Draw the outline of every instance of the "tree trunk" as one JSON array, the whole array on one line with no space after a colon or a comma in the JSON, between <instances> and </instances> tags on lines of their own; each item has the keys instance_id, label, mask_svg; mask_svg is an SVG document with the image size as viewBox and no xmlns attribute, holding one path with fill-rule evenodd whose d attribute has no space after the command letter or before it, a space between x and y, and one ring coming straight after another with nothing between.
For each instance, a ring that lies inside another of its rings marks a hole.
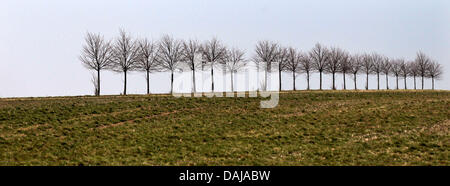
<instances>
[{"instance_id":1,"label":"tree trunk","mask_svg":"<svg viewBox=\"0 0 450 186\"><path fill-rule=\"evenodd\" d=\"M295 91L296 90L295 79L295 71L293 71L293 90Z\"/></svg>"},{"instance_id":2,"label":"tree trunk","mask_svg":"<svg viewBox=\"0 0 450 186\"><path fill-rule=\"evenodd\" d=\"M386 89L389 90L389 83L388 78L388 74L386 74Z\"/></svg>"},{"instance_id":3,"label":"tree trunk","mask_svg":"<svg viewBox=\"0 0 450 186\"><path fill-rule=\"evenodd\" d=\"M146 76L147 84L147 94L150 94L149 81L149 75L150 73L148 69L147 71L147 78Z\"/></svg>"},{"instance_id":4,"label":"tree trunk","mask_svg":"<svg viewBox=\"0 0 450 186\"><path fill-rule=\"evenodd\" d=\"M262 90L266 91L267 89L268 75L268 70L266 67L265 74L265 78L264 89Z\"/></svg>"},{"instance_id":5,"label":"tree trunk","mask_svg":"<svg viewBox=\"0 0 450 186\"><path fill-rule=\"evenodd\" d=\"M380 86L379 77L379 73L377 73L377 89L380 90Z\"/></svg>"},{"instance_id":6,"label":"tree trunk","mask_svg":"<svg viewBox=\"0 0 450 186\"><path fill-rule=\"evenodd\" d=\"M422 91L424 88L424 75L422 75L422 86L421 84L422 87Z\"/></svg>"},{"instance_id":7,"label":"tree trunk","mask_svg":"<svg viewBox=\"0 0 450 186\"><path fill-rule=\"evenodd\" d=\"M260 81L259 83L260 80L259 73L259 64L255 65L257 66L257 74L256 78L257 80L256 91L259 91L260 86L259 88Z\"/></svg>"},{"instance_id":8,"label":"tree trunk","mask_svg":"<svg viewBox=\"0 0 450 186\"><path fill-rule=\"evenodd\" d=\"M307 71L307 90L310 90L310 76L309 78L310 74L309 76L309 71Z\"/></svg>"},{"instance_id":9,"label":"tree trunk","mask_svg":"<svg viewBox=\"0 0 450 186\"><path fill-rule=\"evenodd\" d=\"M223 93L227 91L226 88L226 64L223 64L222 67L222 78L223 82L222 87L223 87L222 91Z\"/></svg>"},{"instance_id":10,"label":"tree trunk","mask_svg":"<svg viewBox=\"0 0 450 186\"><path fill-rule=\"evenodd\" d=\"M171 74L171 88L170 92L172 95L173 91L173 86L174 76L174 72L172 69Z\"/></svg>"},{"instance_id":11,"label":"tree trunk","mask_svg":"<svg viewBox=\"0 0 450 186\"><path fill-rule=\"evenodd\" d=\"M332 90L336 90L335 83L335 74L333 71L332 76Z\"/></svg>"},{"instance_id":12,"label":"tree trunk","mask_svg":"<svg viewBox=\"0 0 450 186\"><path fill-rule=\"evenodd\" d=\"M398 76L397 74L396 76L396 89L398 90L399 89Z\"/></svg>"},{"instance_id":13,"label":"tree trunk","mask_svg":"<svg viewBox=\"0 0 450 186\"><path fill-rule=\"evenodd\" d=\"M414 80L414 88L416 91L416 76L413 76Z\"/></svg>"},{"instance_id":14,"label":"tree trunk","mask_svg":"<svg viewBox=\"0 0 450 186\"><path fill-rule=\"evenodd\" d=\"M123 95L127 95L127 91L126 93L127 89L127 71L124 71L124 88Z\"/></svg>"},{"instance_id":15,"label":"tree trunk","mask_svg":"<svg viewBox=\"0 0 450 186\"><path fill-rule=\"evenodd\" d=\"M408 77L404 76L404 89L407 90L407 78Z\"/></svg>"},{"instance_id":16,"label":"tree trunk","mask_svg":"<svg viewBox=\"0 0 450 186\"><path fill-rule=\"evenodd\" d=\"M282 73L281 69L279 69L279 91L283 90L282 89L282 81L281 77Z\"/></svg>"},{"instance_id":17,"label":"tree trunk","mask_svg":"<svg viewBox=\"0 0 450 186\"><path fill-rule=\"evenodd\" d=\"M211 65L211 92L214 92L214 70L213 72L214 66L212 62Z\"/></svg>"},{"instance_id":18,"label":"tree trunk","mask_svg":"<svg viewBox=\"0 0 450 186\"><path fill-rule=\"evenodd\" d=\"M230 74L231 76L231 88L232 92L234 92L233 79L233 72L232 70Z\"/></svg>"},{"instance_id":19,"label":"tree trunk","mask_svg":"<svg viewBox=\"0 0 450 186\"><path fill-rule=\"evenodd\" d=\"M432 90L434 90L434 77L432 77Z\"/></svg>"},{"instance_id":20,"label":"tree trunk","mask_svg":"<svg viewBox=\"0 0 450 186\"><path fill-rule=\"evenodd\" d=\"M357 75L358 74L354 73L354 89L357 90Z\"/></svg>"},{"instance_id":21,"label":"tree trunk","mask_svg":"<svg viewBox=\"0 0 450 186\"><path fill-rule=\"evenodd\" d=\"M345 72L343 72L343 77L344 85L343 89L344 88L345 91L346 89L346 83Z\"/></svg>"},{"instance_id":22,"label":"tree trunk","mask_svg":"<svg viewBox=\"0 0 450 186\"><path fill-rule=\"evenodd\" d=\"M322 71L320 71L320 90L322 90Z\"/></svg>"},{"instance_id":23,"label":"tree trunk","mask_svg":"<svg viewBox=\"0 0 450 186\"><path fill-rule=\"evenodd\" d=\"M96 95L99 96L100 96L100 70L97 70L97 76L98 74L97 79L97 90Z\"/></svg>"},{"instance_id":24,"label":"tree trunk","mask_svg":"<svg viewBox=\"0 0 450 186\"><path fill-rule=\"evenodd\" d=\"M193 93L196 93L196 88L195 73L195 69L193 69L192 72L193 74L192 75L193 89Z\"/></svg>"},{"instance_id":25,"label":"tree trunk","mask_svg":"<svg viewBox=\"0 0 450 186\"><path fill-rule=\"evenodd\" d=\"M367 71L366 76L366 90L368 90L368 84L369 80L368 82L369 74Z\"/></svg>"}]
</instances>

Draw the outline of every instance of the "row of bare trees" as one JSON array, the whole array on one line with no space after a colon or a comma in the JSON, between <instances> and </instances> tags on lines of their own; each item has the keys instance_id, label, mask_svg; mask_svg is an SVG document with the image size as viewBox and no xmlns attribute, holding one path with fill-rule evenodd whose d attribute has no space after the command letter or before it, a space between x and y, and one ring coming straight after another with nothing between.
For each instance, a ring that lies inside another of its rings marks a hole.
<instances>
[{"instance_id":1,"label":"row of bare trees","mask_svg":"<svg viewBox=\"0 0 450 186\"><path fill-rule=\"evenodd\" d=\"M231 72L233 82L233 74L246 65L246 61L244 58L244 51L237 48L227 49L220 41L215 38L202 43L196 40L180 41L168 35L163 36L159 42L153 42L146 39L132 39L126 31L120 30L120 35L112 41L107 41L100 34L86 33L85 42L80 59L84 66L97 72L95 79L95 94L100 96L100 70L110 70L124 74L124 85L123 94L126 95L127 87L127 73L131 71L142 71L146 73L147 89L148 95L150 92L150 73L156 71L169 71L171 74L171 94L173 90L174 73L186 69L192 70L193 79L193 92L196 92L195 73L198 68L205 69L205 67L209 67L211 71L211 77L214 77L214 67L221 65L227 72ZM211 87L214 92L214 78L212 78Z\"/></svg>"},{"instance_id":2,"label":"row of bare trees","mask_svg":"<svg viewBox=\"0 0 450 186\"><path fill-rule=\"evenodd\" d=\"M171 73L171 94L173 90L174 73L189 69L192 73L192 92L196 92L195 73L200 67L202 72L206 69L210 70L211 76L211 91L214 92L214 68L221 67L223 71L231 73L231 88L234 92L233 78L234 74L247 65L249 61L245 57L245 52L237 48L228 48L216 38L203 42L191 39L186 41L175 39L168 35L163 36L157 43L146 39L133 39L126 31L120 30L119 36L111 41L105 40L103 36L99 34L87 33L80 58L85 67L96 71L97 75L93 80L95 87L95 95L100 95L100 71L105 70L110 70L124 74L123 95L127 94L127 73L131 71L141 71L146 73L147 94L150 94L150 73L157 71L167 71ZM340 73L343 77L344 83L343 89L347 89L346 80L346 74L353 74L354 89L357 89L356 82L357 74L366 74L366 89L368 89L369 75L373 74L377 75L378 89L380 89L380 75L385 75L386 81L386 89L389 89L389 76L396 76L397 89L399 89L398 81L400 76L405 80L405 90L407 77L414 77L414 89L416 89L416 77L422 77L422 90L424 83L424 78L432 78L432 86L434 90L434 80L440 78L442 74L442 66L421 52L418 52L415 61L406 61L402 59L392 59L376 53L351 55L346 51L337 47L327 47L317 44L308 52L303 52L291 47L284 47L275 42L267 41L259 41L256 46L252 60L256 66L258 72L262 69L265 75L263 90L267 90L269 75L276 70L279 77L279 91L282 87L282 72L292 72L293 84L293 90L296 90L296 76L301 73L306 74L307 84L307 89L310 90L310 75L317 71L320 76L320 90L322 90L322 74L326 73L332 75L332 89L336 89L336 75Z\"/></svg>"},{"instance_id":3,"label":"row of bare trees","mask_svg":"<svg viewBox=\"0 0 450 186\"><path fill-rule=\"evenodd\" d=\"M307 89L310 90L310 74L314 72L318 72L320 76L320 90L322 90L322 80L323 73L332 74L332 89L336 89L336 74L341 73L343 76L343 90L347 89L346 78L346 74L352 74L354 82L354 89L357 90L356 80L358 74L362 73L366 75L366 84L365 88L368 89L369 85L369 75L373 74L377 76L377 89L380 90L380 75L385 75L386 81L386 89L389 89L389 76L392 75L396 77L397 87L399 90L398 81L399 77L403 78L405 82L405 89L407 89L406 84L407 77L414 77L414 89L416 89L416 77L422 77L422 90L424 87L424 78L432 78L432 89L434 89L434 80L440 78L443 72L441 65L433 60L422 52L418 52L415 61L406 61L402 58L392 59L377 53L363 54L356 54L352 55L345 50L335 47L327 48L318 43L308 52L299 51L291 47L283 47L274 42L266 41L257 42L255 53L254 62L263 66L265 71L265 81L264 86L267 86L267 75L271 70L275 63L278 68L279 82L279 90L281 90L282 84L281 73L284 71L291 72L293 77L293 90L296 90L296 75L300 73L305 73L307 81Z\"/></svg>"}]
</instances>

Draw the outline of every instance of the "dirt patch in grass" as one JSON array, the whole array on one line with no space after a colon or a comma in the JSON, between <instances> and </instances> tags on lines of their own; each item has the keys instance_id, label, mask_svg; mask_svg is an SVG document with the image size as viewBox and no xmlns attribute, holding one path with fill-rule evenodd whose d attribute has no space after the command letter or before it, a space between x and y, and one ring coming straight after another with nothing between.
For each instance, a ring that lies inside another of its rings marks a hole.
<instances>
[{"instance_id":1,"label":"dirt patch in grass","mask_svg":"<svg viewBox=\"0 0 450 186\"><path fill-rule=\"evenodd\" d=\"M112 127L115 127L123 125L127 123L134 123L136 120L141 119L150 119L165 116L179 112L180 111L174 111L161 113L159 114L146 117L141 118L137 118L121 122L105 125L97 127L97 129L104 129Z\"/></svg>"},{"instance_id":2,"label":"dirt patch in grass","mask_svg":"<svg viewBox=\"0 0 450 186\"><path fill-rule=\"evenodd\" d=\"M192 108L194 109L176 110L168 112L164 112L154 115L143 117L136 118L125 121L114 123L106 125L103 125L96 128L99 129L105 129L107 128L120 126L129 123L134 123L138 120L146 119L150 119L167 116L173 114L174 114L185 111L190 111L201 110L201 108ZM89 130L93 130L92 128Z\"/></svg>"},{"instance_id":3,"label":"dirt patch in grass","mask_svg":"<svg viewBox=\"0 0 450 186\"><path fill-rule=\"evenodd\" d=\"M48 124L36 124L38 125L33 125L31 126L18 128L17 131L26 131L36 129L40 127L44 127L50 125Z\"/></svg>"},{"instance_id":4,"label":"dirt patch in grass","mask_svg":"<svg viewBox=\"0 0 450 186\"><path fill-rule=\"evenodd\" d=\"M450 124L450 120L446 120L442 122L441 122L431 126L432 127L425 127L420 130L422 132L424 132L428 134L433 134L445 136L450 137L450 131L449 133Z\"/></svg>"}]
</instances>

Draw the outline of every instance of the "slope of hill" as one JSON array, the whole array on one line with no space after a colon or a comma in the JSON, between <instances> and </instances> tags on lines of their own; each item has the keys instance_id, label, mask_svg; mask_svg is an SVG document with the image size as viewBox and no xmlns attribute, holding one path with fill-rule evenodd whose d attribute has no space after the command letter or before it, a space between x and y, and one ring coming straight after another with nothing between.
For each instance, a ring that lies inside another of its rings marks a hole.
<instances>
[{"instance_id":1,"label":"slope of hill","mask_svg":"<svg viewBox=\"0 0 450 186\"><path fill-rule=\"evenodd\" d=\"M0 165L446 165L450 165L449 157L450 91L300 91L281 93L279 105L273 109L259 109L260 98L175 98L171 96L121 96L0 99Z\"/></svg>"}]
</instances>

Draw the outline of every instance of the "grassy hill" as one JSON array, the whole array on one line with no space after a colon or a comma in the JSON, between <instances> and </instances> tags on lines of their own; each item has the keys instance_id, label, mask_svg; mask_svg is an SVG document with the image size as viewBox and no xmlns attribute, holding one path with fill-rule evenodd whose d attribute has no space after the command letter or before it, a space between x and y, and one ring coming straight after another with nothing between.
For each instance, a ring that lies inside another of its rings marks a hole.
<instances>
[{"instance_id":1,"label":"grassy hill","mask_svg":"<svg viewBox=\"0 0 450 186\"><path fill-rule=\"evenodd\" d=\"M275 109L259 109L260 98L177 98L170 96L119 96L0 99L0 165L446 165L450 165L450 140L449 136L450 116L450 91L298 91L296 92L282 92L279 104Z\"/></svg>"}]
</instances>

